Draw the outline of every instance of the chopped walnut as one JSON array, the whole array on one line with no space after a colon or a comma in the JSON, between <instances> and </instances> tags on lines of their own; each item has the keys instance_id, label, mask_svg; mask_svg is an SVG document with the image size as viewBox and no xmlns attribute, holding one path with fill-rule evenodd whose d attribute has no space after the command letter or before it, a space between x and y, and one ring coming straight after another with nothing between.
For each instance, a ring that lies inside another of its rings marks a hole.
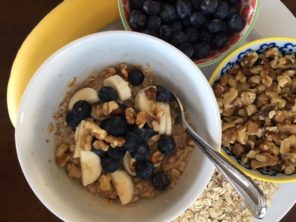
<instances>
[{"instance_id":1,"label":"chopped walnut","mask_svg":"<svg viewBox=\"0 0 296 222\"><path fill-rule=\"evenodd\" d=\"M108 101L110 102L105 102L103 105L102 110L104 115L107 116L113 112L113 111L118 109L119 107L119 106L116 101Z\"/></svg>"},{"instance_id":2,"label":"chopped walnut","mask_svg":"<svg viewBox=\"0 0 296 222\"><path fill-rule=\"evenodd\" d=\"M136 113L134 109L132 108L129 108L125 109L125 116L127 123L132 125L133 124L136 122Z\"/></svg>"},{"instance_id":3,"label":"chopped walnut","mask_svg":"<svg viewBox=\"0 0 296 222\"><path fill-rule=\"evenodd\" d=\"M93 142L93 148L95 149L99 149L105 151L107 151L109 149L109 145L105 142L101 140L97 140Z\"/></svg>"},{"instance_id":4,"label":"chopped walnut","mask_svg":"<svg viewBox=\"0 0 296 222\"><path fill-rule=\"evenodd\" d=\"M256 98L256 94L252 92L244 92L242 93L241 94L241 100L243 104L244 105L248 105L252 104L255 100Z\"/></svg>"},{"instance_id":5,"label":"chopped walnut","mask_svg":"<svg viewBox=\"0 0 296 222\"><path fill-rule=\"evenodd\" d=\"M256 62L258 58L259 58L257 53L254 51L249 53L242 59L242 60L240 64L242 67L249 68L253 66Z\"/></svg>"},{"instance_id":6,"label":"chopped walnut","mask_svg":"<svg viewBox=\"0 0 296 222\"><path fill-rule=\"evenodd\" d=\"M296 62L295 55L291 54L283 56L277 47L267 49L262 55L252 51L241 59L240 63L232 68L217 81L214 86L214 90L221 115L222 123L222 144L228 148L235 156L240 157L243 162L249 164L254 169L262 167L273 166L277 169L281 169L283 173L290 174L295 172L296 160L296 100L295 96L296 90Z\"/></svg>"},{"instance_id":7,"label":"chopped walnut","mask_svg":"<svg viewBox=\"0 0 296 222\"><path fill-rule=\"evenodd\" d=\"M286 74L282 74L284 75L279 75L277 78L278 83L279 87L284 88L287 84L291 84L291 82L292 82L290 77Z\"/></svg>"},{"instance_id":8,"label":"chopped walnut","mask_svg":"<svg viewBox=\"0 0 296 222\"><path fill-rule=\"evenodd\" d=\"M159 166L161 162L164 158L164 153L163 155L160 151L156 151L152 154L151 159L151 161L154 165Z\"/></svg>"},{"instance_id":9,"label":"chopped walnut","mask_svg":"<svg viewBox=\"0 0 296 222\"><path fill-rule=\"evenodd\" d=\"M105 117L102 106L98 105L97 105L93 107L91 111L91 117L97 120L101 119L101 118Z\"/></svg>"},{"instance_id":10,"label":"chopped walnut","mask_svg":"<svg viewBox=\"0 0 296 222\"><path fill-rule=\"evenodd\" d=\"M58 147L57 148L55 152L55 159L58 166L61 167L66 165L70 158L69 145L63 144L62 144Z\"/></svg>"},{"instance_id":11,"label":"chopped walnut","mask_svg":"<svg viewBox=\"0 0 296 222\"><path fill-rule=\"evenodd\" d=\"M293 135L289 137L284 139L281 143L280 149L280 153L282 154L286 154L289 153L291 148L296 146L296 136L294 135Z\"/></svg>"},{"instance_id":12,"label":"chopped walnut","mask_svg":"<svg viewBox=\"0 0 296 222\"><path fill-rule=\"evenodd\" d=\"M223 95L223 99L224 97L223 102L224 106L227 107L231 106L231 104L235 99L238 95L238 93L237 89L231 88L230 89L230 90Z\"/></svg>"},{"instance_id":13,"label":"chopped walnut","mask_svg":"<svg viewBox=\"0 0 296 222\"><path fill-rule=\"evenodd\" d=\"M111 179L109 175L101 175L99 178L99 188L103 191L112 191L113 189L111 182Z\"/></svg>"},{"instance_id":14,"label":"chopped walnut","mask_svg":"<svg viewBox=\"0 0 296 222\"><path fill-rule=\"evenodd\" d=\"M149 114L143 111L139 112L136 116L136 124L139 128L143 128L144 125L148 122Z\"/></svg>"},{"instance_id":15,"label":"chopped walnut","mask_svg":"<svg viewBox=\"0 0 296 222\"><path fill-rule=\"evenodd\" d=\"M80 179L81 177L81 171L79 167L72 163L68 163L67 165L67 169L68 175L72 178Z\"/></svg>"},{"instance_id":16,"label":"chopped walnut","mask_svg":"<svg viewBox=\"0 0 296 222\"><path fill-rule=\"evenodd\" d=\"M119 64L118 67L119 70L121 75L124 79L127 79L128 77L128 68L126 64Z\"/></svg>"},{"instance_id":17,"label":"chopped walnut","mask_svg":"<svg viewBox=\"0 0 296 222\"><path fill-rule=\"evenodd\" d=\"M109 135L107 137L106 135L105 141L110 144L110 146L114 148L117 147L122 147L124 145L125 141L126 140L122 137L117 137Z\"/></svg>"}]
</instances>

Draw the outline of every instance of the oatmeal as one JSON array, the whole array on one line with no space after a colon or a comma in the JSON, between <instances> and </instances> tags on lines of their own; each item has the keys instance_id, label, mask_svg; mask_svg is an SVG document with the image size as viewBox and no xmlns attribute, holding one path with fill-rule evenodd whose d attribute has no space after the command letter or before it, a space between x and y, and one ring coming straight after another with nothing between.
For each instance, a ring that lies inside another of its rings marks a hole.
<instances>
[{"instance_id":1,"label":"oatmeal","mask_svg":"<svg viewBox=\"0 0 296 222\"><path fill-rule=\"evenodd\" d=\"M55 122L56 161L57 165L65 169L69 177L76 179L90 192L109 199L119 199L123 205L136 201L142 198L152 198L156 196L162 191L175 186L185 169L188 157L193 148L194 144L186 133L179 119L176 102L171 100L171 94L164 88L154 84L151 69L122 64L112 67L108 67L98 74L89 76L83 83L77 84L75 80L71 81L70 87L54 116Z\"/></svg>"},{"instance_id":2,"label":"oatmeal","mask_svg":"<svg viewBox=\"0 0 296 222\"><path fill-rule=\"evenodd\" d=\"M295 104L296 80L295 76L296 70L296 60L294 54L283 55L277 47L266 49L261 55L255 52L251 52L244 57L238 65L236 65L224 75L220 79L214 86L214 90L220 110L223 127L222 144L245 163L250 165L254 169L269 167L288 175L295 173L296 161L296 108Z\"/></svg>"}]
</instances>

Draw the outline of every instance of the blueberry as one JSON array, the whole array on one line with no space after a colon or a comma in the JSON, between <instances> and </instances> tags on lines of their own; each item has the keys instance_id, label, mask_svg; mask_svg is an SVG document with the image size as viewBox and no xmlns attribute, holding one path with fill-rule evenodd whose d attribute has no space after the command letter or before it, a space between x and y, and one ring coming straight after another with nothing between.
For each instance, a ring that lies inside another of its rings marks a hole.
<instances>
[{"instance_id":1,"label":"blueberry","mask_svg":"<svg viewBox=\"0 0 296 222\"><path fill-rule=\"evenodd\" d=\"M232 32L231 28L228 26L226 22L222 22L222 27L221 32L222 32L228 35Z\"/></svg>"},{"instance_id":2,"label":"blueberry","mask_svg":"<svg viewBox=\"0 0 296 222\"><path fill-rule=\"evenodd\" d=\"M112 159L121 161L125 154L125 150L122 148L109 148L107 152L107 155Z\"/></svg>"},{"instance_id":3,"label":"blueberry","mask_svg":"<svg viewBox=\"0 0 296 222\"><path fill-rule=\"evenodd\" d=\"M81 101L83 100L76 102L73 107L72 109L72 113L78 117L82 118L80 119L85 119L89 117L91 112L91 104L86 101Z\"/></svg>"},{"instance_id":4,"label":"blueberry","mask_svg":"<svg viewBox=\"0 0 296 222\"><path fill-rule=\"evenodd\" d=\"M123 148L127 151L131 153L132 152L136 151L142 143L143 141L141 137L136 134L132 132L129 132L126 137L125 140L125 144L124 142Z\"/></svg>"},{"instance_id":5,"label":"blueberry","mask_svg":"<svg viewBox=\"0 0 296 222\"><path fill-rule=\"evenodd\" d=\"M204 15L209 15L214 14L218 6L218 4L219 0L202 0L201 3L201 7L200 5L201 11Z\"/></svg>"},{"instance_id":6,"label":"blueberry","mask_svg":"<svg viewBox=\"0 0 296 222\"><path fill-rule=\"evenodd\" d=\"M179 50L180 50L190 58L193 56L194 52L193 46L189 43L185 42L187 43L183 43L179 46Z\"/></svg>"},{"instance_id":7,"label":"blueberry","mask_svg":"<svg viewBox=\"0 0 296 222\"><path fill-rule=\"evenodd\" d=\"M156 99L157 101L162 102L170 102L172 98L171 92L165 88L160 86L157 86Z\"/></svg>"},{"instance_id":8,"label":"blueberry","mask_svg":"<svg viewBox=\"0 0 296 222\"><path fill-rule=\"evenodd\" d=\"M240 13L237 7L231 7L228 12L227 18L228 17L229 18L233 16L235 14L240 14Z\"/></svg>"},{"instance_id":9,"label":"blueberry","mask_svg":"<svg viewBox=\"0 0 296 222\"><path fill-rule=\"evenodd\" d=\"M115 136L123 136L127 134L128 130L128 125L124 117L122 116L115 116L106 119L101 122L100 127L105 130L106 130L108 134Z\"/></svg>"},{"instance_id":10,"label":"blueberry","mask_svg":"<svg viewBox=\"0 0 296 222\"><path fill-rule=\"evenodd\" d=\"M140 129L136 126L133 127L132 132L136 134L138 136L144 141L148 140L148 139L156 134L156 132L146 124L145 123L144 127L143 127Z\"/></svg>"},{"instance_id":11,"label":"blueberry","mask_svg":"<svg viewBox=\"0 0 296 222\"><path fill-rule=\"evenodd\" d=\"M245 25L245 21L243 17L239 14L234 14L229 18L228 23L228 25L232 30L236 32L240 32L244 27Z\"/></svg>"},{"instance_id":12,"label":"blueberry","mask_svg":"<svg viewBox=\"0 0 296 222\"><path fill-rule=\"evenodd\" d=\"M148 35L155 36L153 37L158 37L157 32L156 30L148 29L144 29L142 32Z\"/></svg>"},{"instance_id":13,"label":"blueberry","mask_svg":"<svg viewBox=\"0 0 296 222\"><path fill-rule=\"evenodd\" d=\"M164 25L160 27L159 32L159 37L164 40L166 41L170 40L170 39L172 35L172 31L171 29L168 25Z\"/></svg>"},{"instance_id":14,"label":"blueberry","mask_svg":"<svg viewBox=\"0 0 296 222\"><path fill-rule=\"evenodd\" d=\"M170 29L174 32L182 30L182 23L180 21L176 21L178 22L174 22L171 26L170 24Z\"/></svg>"},{"instance_id":15,"label":"blueberry","mask_svg":"<svg viewBox=\"0 0 296 222\"><path fill-rule=\"evenodd\" d=\"M194 47L194 57L197 59L205 58L206 57L210 54L211 50L210 49L210 45L208 43L202 42L201 43L195 44Z\"/></svg>"},{"instance_id":16,"label":"blueberry","mask_svg":"<svg viewBox=\"0 0 296 222\"><path fill-rule=\"evenodd\" d=\"M98 156L102 157L106 156L107 152L104 151L100 149L92 149L91 151L98 155Z\"/></svg>"},{"instance_id":17,"label":"blueberry","mask_svg":"<svg viewBox=\"0 0 296 222\"><path fill-rule=\"evenodd\" d=\"M202 29L199 34L199 40L202 42L210 42L210 41L212 38L212 36L210 32L206 29Z\"/></svg>"},{"instance_id":18,"label":"blueberry","mask_svg":"<svg viewBox=\"0 0 296 222\"><path fill-rule=\"evenodd\" d=\"M164 155L168 155L174 153L176 149L176 145L173 137L171 136L166 135L162 135L159 140L157 144L157 146L160 152L164 154Z\"/></svg>"},{"instance_id":19,"label":"blueberry","mask_svg":"<svg viewBox=\"0 0 296 222\"><path fill-rule=\"evenodd\" d=\"M190 20L190 21L193 26L198 28L199 27L200 27L206 23L207 21L206 17L200 12L195 12L191 15Z\"/></svg>"},{"instance_id":20,"label":"blueberry","mask_svg":"<svg viewBox=\"0 0 296 222\"><path fill-rule=\"evenodd\" d=\"M190 43L194 43L198 40L199 36L199 34L196 28L190 27L186 29L187 39L188 42Z\"/></svg>"},{"instance_id":21,"label":"blueberry","mask_svg":"<svg viewBox=\"0 0 296 222\"><path fill-rule=\"evenodd\" d=\"M143 4L143 7L142 8L144 12L148 15L155 15L159 14L161 6L161 3L157 1L151 0L145 0Z\"/></svg>"},{"instance_id":22,"label":"blueberry","mask_svg":"<svg viewBox=\"0 0 296 222\"><path fill-rule=\"evenodd\" d=\"M163 22L169 24L174 23L172 22L176 21L177 17L177 13L173 4L167 3L165 4L164 4L160 13L160 17L162 21Z\"/></svg>"},{"instance_id":23,"label":"blueberry","mask_svg":"<svg viewBox=\"0 0 296 222\"><path fill-rule=\"evenodd\" d=\"M136 68L134 68L130 70L128 74L128 79L129 83L130 83L135 86L138 86L142 84L144 80L145 77L143 73L140 69Z\"/></svg>"},{"instance_id":24,"label":"blueberry","mask_svg":"<svg viewBox=\"0 0 296 222\"><path fill-rule=\"evenodd\" d=\"M102 100L104 102L113 101L111 100L116 100L118 99L118 95L117 91L113 88L108 86L105 86L101 88L98 94L101 101Z\"/></svg>"},{"instance_id":25,"label":"blueberry","mask_svg":"<svg viewBox=\"0 0 296 222\"><path fill-rule=\"evenodd\" d=\"M167 176L163 171L160 171L156 173L152 176L152 183L154 188L161 191L167 188L169 184L169 180Z\"/></svg>"},{"instance_id":26,"label":"blueberry","mask_svg":"<svg viewBox=\"0 0 296 222\"><path fill-rule=\"evenodd\" d=\"M223 27L223 23L222 21L218 19L215 19L211 21L208 25L208 29L210 33L217 33L221 31Z\"/></svg>"},{"instance_id":27,"label":"blueberry","mask_svg":"<svg viewBox=\"0 0 296 222\"><path fill-rule=\"evenodd\" d=\"M214 36L212 40L212 44L215 49L220 49L224 48L227 42L228 38L226 34L224 33L219 33L215 35Z\"/></svg>"},{"instance_id":28,"label":"blueberry","mask_svg":"<svg viewBox=\"0 0 296 222\"><path fill-rule=\"evenodd\" d=\"M136 176L140 178L141 179L146 179L152 176L154 169L154 168L153 164L149 161L140 161L136 163Z\"/></svg>"},{"instance_id":29,"label":"blueberry","mask_svg":"<svg viewBox=\"0 0 296 222\"><path fill-rule=\"evenodd\" d=\"M229 3L234 4L236 4L240 1L238 0L228 0Z\"/></svg>"},{"instance_id":30,"label":"blueberry","mask_svg":"<svg viewBox=\"0 0 296 222\"><path fill-rule=\"evenodd\" d=\"M144 0L129 0L129 5L131 10L137 9L141 9L144 2Z\"/></svg>"},{"instance_id":31,"label":"blueberry","mask_svg":"<svg viewBox=\"0 0 296 222\"><path fill-rule=\"evenodd\" d=\"M146 25L146 16L143 12L138 10L134 10L130 15L129 20L131 26L134 30L138 31L143 29Z\"/></svg>"},{"instance_id":32,"label":"blueberry","mask_svg":"<svg viewBox=\"0 0 296 222\"><path fill-rule=\"evenodd\" d=\"M74 114L72 113L74 112L69 111L71 112L68 112L66 116L66 120L67 126L72 127L70 128L74 129L78 126L82 119Z\"/></svg>"},{"instance_id":33,"label":"blueberry","mask_svg":"<svg viewBox=\"0 0 296 222\"><path fill-rule=\"evenodd\" d=\"M120 164L120 161L118 160L113 159L109 157L101 157L101 164L103 171L105 171L107 173L111 173L115 171L119 168Z\"/></svg>"},{"instance_id":34,"label":"blueberry","mask_svg":"<svg viewBox=\"0 0 296 222\"><path fill-rule=\"evenodd\" d=\"M150 30L158 30L160 28L161 24L161 19L157 16L150 16L147 21L147 28Z\"/></svg>"},{"instance_id":35,"label":"blueberry","mask_svg":"<svg viewBox=\"0 0 296 222\"><path fill-rule=\"evenodd\" d=\"M185 33L182 31L177 31L173 33L172 37L170 43L171 41L171 44L175 45L175 46L187 41L187 37L186 33Z\"/></svg>"},{"instance_id":36,"label":"blueberry","mask_svg":"<svg viewBox=\"0 0 296 222\"><path fill-rule=\"evenodd\" d=\"M220 1L217 8L215 13L214 16L215 18L222 19L226 18L228 15L228 13L230 8L227 2L223 1Z\"/></svg>"},{"instance_id":37,"label":"blueberry","mask_svg":"<svg viewBox=\"0 0 296 222\"><path fill-rule=\"evenodd\" d=\"M176 9L178 14L181 19L186 18L184 17L189 17L191 15L192 9L191 1L189 0L177 0L176 3Z\"/></svg>"},{"instance_id":38,"label":"blueberry","mask_svg":"<svg viewBox=\"0 0 296 222\"><path fill-rule=\"evenodd\" d=\"M200 9L201 0L192 0L192 5L193 9L198 10Z\"/></svg>"},{"instance_id":39,"label":"blueberry","mask_svg":"<svg viewBox=\"0 0 296 222\"><path fill-rule=\"evenodd\" d=\"M191 27L192 25L191 26L190 16L189 16L187 17L186 17L181 20L183 28L184 27Z\"/></svg>"},{"instance_id":40,"label":"blueberry","mask_svg":"<svg viewBox=\"0 0 296 222\"><path fill-rule=\"evenodd\" d=\"M138 161L146 160L150 158L151 152L150 153L150 148L147 143L142 143L135 151L131 153L134 158Z\"/></svg>"}]
</instances>

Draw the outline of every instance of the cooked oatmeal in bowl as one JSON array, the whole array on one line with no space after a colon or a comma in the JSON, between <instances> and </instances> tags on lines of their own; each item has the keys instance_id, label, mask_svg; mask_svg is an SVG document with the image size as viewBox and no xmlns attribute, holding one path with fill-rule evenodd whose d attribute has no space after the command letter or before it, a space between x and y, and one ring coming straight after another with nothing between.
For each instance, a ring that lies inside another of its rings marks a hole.
<instances>
[{"instance_id":1,"label":"cooked oatmeal in bowl","mask_svg":"<svg viewBox=\"0 0 296 222\"><path fill-rule=\"evenodd\" d=\"M56 149L55 153L57 165L65 169L69 177L79 180L84 187L91 193L100 195L105 198L115 200L119 198L123 205L136 201L141 198L152 198L168 188L174 187L186 168L188 157L195 145L185 131L179 118L177 105L172 99L169 91L161 86L156 86L153 79L153 74L150 68L124 64L106 67L102 72L90 76L80 84L72 82L68 91L54 116L56 128L55 134Z\"/></svg>"}]
</instances>

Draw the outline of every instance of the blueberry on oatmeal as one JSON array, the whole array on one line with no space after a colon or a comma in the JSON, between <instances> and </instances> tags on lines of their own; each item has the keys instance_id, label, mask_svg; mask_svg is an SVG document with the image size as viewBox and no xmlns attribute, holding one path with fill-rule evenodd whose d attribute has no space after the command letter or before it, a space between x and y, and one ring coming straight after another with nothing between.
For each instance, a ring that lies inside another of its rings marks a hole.
<instances>
[{"instance_id":1,"label":"blueberry on oatmeal","mask_svg":"<svg viewBox=\"0 0 296 222\"><path fill-rule=\"evenodd\" d=\"M157 146L160 152L164 154L164 155L168 155L174 153L176 150L176 146L174 138L172 136L164 135L162 136L161 136L158 142Z\"/></svg>"},{"instance_id":2,"label":"blueberry on oatmeal","mask_svg":"<svg viewBox=\"0 0 296 222\"><path fill-rule=\"evenodd\" d=\"M115 136L123 136L127 134L128 130L128 125L124 117L120 116L116 116L105 119L101 122L100 127L107 131L108 134Z\"/></svg>"},{"instance_id":3,"label":"blueberry on oatmeal","mask_svg":"<svg viewBox=\"0 0 296 222\"><path fill-rule=\"evenodd\" d=\"M133 132L137 135L144 141L148 140L151 137L157 133L152 129L154 128L149 127L146 123L142 128L134 127L133 128L132 132Z\"/></svg>"},{"instance_id":4,"label":"blueberry on oatmeal","mask_svg":"<svg viewBox=\"0 0 296 222\"><path fill-rule=\"evenodd\" d=\"M125 154L125 150L122 148L109 148L107 152L107 155L112 159L121 161Z\"/></svg>"},{"instance_id":5,"label":"blueberry on oatmeal","mask_svg":"<svg viewBox=\"0 0 296 222\"><path fill-rule=\"evenodd\" d=\"M149 159L150 155L151 155L150 148L147 143L142 143L133 153L132 151L132 156L138 161L145 160Z\"/></svg>"},{"instance_id":6,"label":"blueberry on oatmeal","mask_svg":"<svg viewBox=\"0 0 296 222\"><path fill-rule=\"evenodd\" d=\"M162 102L167 102L171 101L172 97L171 92L165 88L160 86L157 86L156 99L157 101Z\"/></svg>"},{"instance_id":7,"label":"blueberry on oatmeal","mask_svg":"<svg viewBox=\"0 0 296 222\"><path fill-rule=\"evenodd\" d=\"M79 101L75 103L72 109L72 113L76 116L82 118L80 119L85 119L90 116L91 110L91 104L85 101Z\"/></svg>"},{"instance_id":8,"label":"blueberry on oatmeal","mask_svg":"<svg viewBox=\"0 0 296 222\"><path fill-rule=\"evenodd\" d=\"M167 176L163 171L160 171L156 173L152 176L152 183L153 185L156 189L161 191L167 188L169 184L169 180Z\"/></svg>"},{"instance_id":9,"label":"blueberry on oatmeal","mask_svg":"<svg viewBox=\"0 0 296 222\"><path fill-rule=\"evenodd\" d=\"M120 160L118 159L113 159L109 157L104 156L106 157L101 157L101 164L103 171L107 173L111 173L117 170L120 166Z\"/></svg>"},{"instance_id":10,"label":"blueberry on oatmeal","mask_svg":"<svg viewBox=\"0 0 296 222\"><path fill-rule=\"evenodd\" d=\"M140 69L136 68L132 69L131 69L128 74L128 79L129 83L130 83L135 86L138 86L142 84L144 80L144 78L145 78L143 73Z\"/></svg>"},{"instance_id":11,"label":"blueberry on oatmeal","mask_svg":"<svg viewBox=\"0 0 296 222\"><path fill-rule=\"evenodd\" d=\"M70 111L71 112L68 112L66 116L66 120L67 126L68 126L73 129L74 129L78 126L82 119L74 114L74 113Z\"/></svg>"},{"instance_id":12,"label":"blueberry on oatmeal","mask_svg":"<svg viewBox=\"0 0 296 222\"><path fill-rule=\"evenodd\" d=\"M152 176L154 170L154 166L153 165L150 161L146 160L144 161L140 161L136 163L136 173L137 177L139 177L141 179L147 179Z\"/></svg>"},{"instance_id":13,"label":"blueberry on oatmeal","mask_svg":"<svg viewBox=\"0 0 296 222\"><path fill-rule=\"evenodd\" d=\"M105 86L101 88L99 92L99 96L100 100L104 101L105 102L106 102L118 99L118 95L117 91L113 88L108 86Z\"/></svg>"},{"instance_id":14,"label":"blueberry on oatmeal","mask_svg":"<svg viewBox=\"0 0 296 222\"><path fill-rule=\"evenodd\" d=\"M133 152L137 150L140 145L141 145L143 141L141 137L140 137L136 134L132 132L129 132L126 137L125 140L125 142L123 146L124 149L129 152Z\"/></svg>"}]
</instances>

